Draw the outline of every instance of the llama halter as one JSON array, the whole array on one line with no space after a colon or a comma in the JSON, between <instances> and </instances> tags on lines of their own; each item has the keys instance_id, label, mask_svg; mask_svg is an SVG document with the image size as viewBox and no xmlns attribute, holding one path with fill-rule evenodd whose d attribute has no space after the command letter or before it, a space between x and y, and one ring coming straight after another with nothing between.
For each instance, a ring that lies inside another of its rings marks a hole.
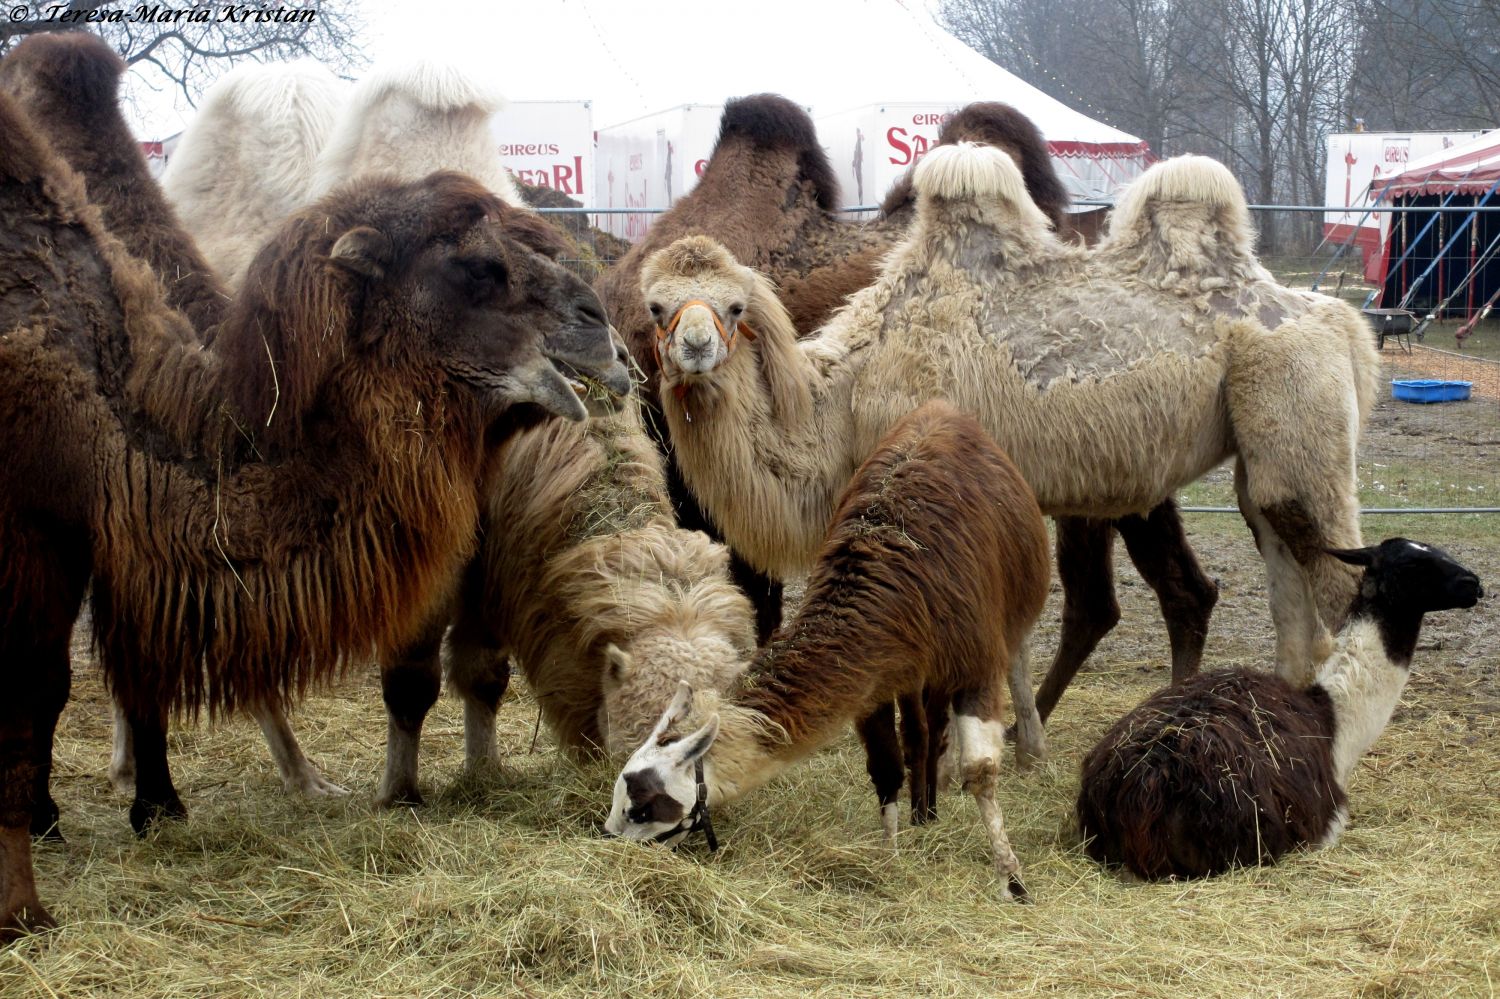
<instances>
[{"instance_id":1,"label":"llama halter","mask_svg":"<svg viewBox=\"0 0 1500 999\"><path fill-rule=\"evenodd\" d=\"M712 826L707 800L708 792L704 774L703 762L701 756L695 763L696 801L683 823L659 834L653 838L654 842L663 843L678 835L689 835L700 830L704 832L710 853L718 850L718 842Z\"/></svg>"}]
</instances>

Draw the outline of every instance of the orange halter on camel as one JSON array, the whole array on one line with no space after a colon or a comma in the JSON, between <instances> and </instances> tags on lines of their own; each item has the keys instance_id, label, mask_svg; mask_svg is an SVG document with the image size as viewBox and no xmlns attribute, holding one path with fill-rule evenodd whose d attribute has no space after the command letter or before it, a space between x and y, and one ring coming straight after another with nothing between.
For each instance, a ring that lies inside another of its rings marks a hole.
<instances>
[{"instance_id":1,"label":"orange halter on camel","mask_svg":"<svg viewBox=\"0 0 1500 999\"><path fill-rule=\"evenodd\" d=\"M753 330L743 321L736 324L733 331L727 331L719 318L717 311L706 301L693 298L679 307L665 327L657 325L655 329L656 339L653 345L658 371L662 365L662 348L670 346L685 311L692 306L701 306L707 310L712 318L717 331L728 352L732 353L741 335L748 340L755 340L757 337ZM672 390L680 400L686 392L687 386L680 383Z\"/></svg>"}]
</instances>

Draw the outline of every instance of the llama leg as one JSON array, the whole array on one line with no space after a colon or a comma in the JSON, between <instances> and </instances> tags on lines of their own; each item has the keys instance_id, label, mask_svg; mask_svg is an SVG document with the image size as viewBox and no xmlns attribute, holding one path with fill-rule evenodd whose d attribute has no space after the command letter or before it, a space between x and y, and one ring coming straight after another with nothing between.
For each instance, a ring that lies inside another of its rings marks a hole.
<instances>
[{"instance_id":1,"label":"llama leg","mask_svg":"<svg viewBox=\"0 0 1500 999\"><path fill-rule=\"evenodd\" d=\"M135 754L132 730L123 707L118 700L112 699L113 716L112 729L112 753L109 768L109 778L117 793L134 795L136 776Z\"/></svg>"},{"instance_id":2,"label":"llama leg","mask_svg":"<svg viewBox=\"0 0 1500 999\"><path fill-rule=\"evenodd\" d=\"M347 790L323 777L304 755L283 709L265 703L255 703L249 710L261 729L286 791L317 797L348 795Z\"/></svg>"},{"instance_id":3,"label":"llama leg","mask_svg":"<svg viewBox=\"0 0 1500 999\"><path fill-rule=\"evenodd\" d=\"M385 773L375 799L376 804L383 807L425 804L418 786L418 761L421 731L425 716L437 699L441 685L440 641L446 622L440 621L429 626L426 633L399 653L386 657L382 663L382 690L388 718L388 735Z\"/></svg>"},{"instance_id":4,"label":"llama leg","mask_svg":"<svg viewBox=\"0 0 1500 999\"><path fill-rule=\"evenodd\" d=\"M50 666L40 671L36 686L37 704L33 735L34 781L33 809L30 831L33 836L52 841L64 840L59 827L59 810L50 792L50 777L52 769L52 750L57 721L69 697L71 682L71 666L66 633L61 638L50 643L53 647L43 653Z\"/></svg>"},{"instance_id":5,"label":"llama leg","mask_svg":"<svg viewBox=\"0 0 1500 999\"><path fill-rule=\"evenodd\" d=\"M1115 523L1129 556L1142 577L1155 591L1168 632L1172 661L1172 680L1179 684L1199 671L1209 620L1218 598L1219 584L1204 573L1188 542L1176 503L1168 499L1151 510L1145 518L1135 515L1122 518Z\"/></svg>"},{"instance_id":6,"label":"llama leg","mask_svg":"<svg viewBox=\"0 0 1500 999\"><path fill-rule=\"evenodd\" d=\"M1057 533L1056 549L1059 578L1063 592L1063 617L1060 644L1049 671L1035 697L1035 704L1041 721L1045 722L1081 666L1102 638L1118 623L1120 612L1113 588L1113 525L1111 521L1077 517L1059 517L1055 519Z\"/></svg>"},{"instance_id":7,"label":"llama leg","mask_svg":"<svg viewBox=\"0 0 1500 999\"><path fill-rule=\"evenodd\" d=\"M1004 725L999 719L1001 712L995 709L993 696L971 694L960 695L955 705L955 733L959 746L964 787L975 798L983 825L990 841L993 862L1001 883L1003 897L1026 899L1027 893L1020 879L1020 864L1010 844L996 797L996 788L1004 746Z\"/></svg>"},{"instance_id":8,"label":"llama leg","mask_svg":"<svg viewBox=\"0 0 1500 999\"><path fill-rule=\"evenodd\" d=\"M132 733L136 762L135 796L129 814L131 825L138 835L144 836L152 824L163 818L184 818L187 813L171 779L167 751L167 719L164 711L156 707L136 708L126 705L127 721Z\"/></svg>"},{"instance_id":9,"label":"llama leg","mask_svg":"<svg viewBox=\"0 0 1500 999\"><path fill-rule=\"evenodd\" d=\"M894 702L887 702L859 722L858 731L866 751L868 772L876 791L886 844L894 851L898 824L898 801L905 768L900 745L897 736Z\"/></svg>"},{"instance_id":10,"label":"llama leg","mask_svg":"<svg viewBox=\"0 0 1500 999\"><path fill-rule=\"evenodd\" d=\"M1033 697L1029 637L1021 642L1009 665L1007 676L1017 721L1016 762L1019 769L1027 769L1047 759L1047 748L1045 732Z\"/></svg>"},{"instance_id":11,"label":"llama leg","mask_svg":"<svg viewBox=\"0 0 1500 999\"><path fill-rule=\"evenodd\" d=\"M1319 618L1309 582L1287 544L1272 526L1262 509L1249 498L1245 485L1246 474L1243 462L1237 462L1235 476L1236 488L1240 509L1266 565L1271 614L1276 633L1276 672L1295 686L1304 686L1314 679L1316 667L1331 649L1331 638Z\"/></svg>"},{"instance_id":12,"label":"llama leg","mask_svg":"<svg viewBox=\"0 0 1500 999\"><path fill-rule=\"evenodd\" d=\"M924 694L905 695L899 699L901 734L910 789L912 825L924 824L934 816L933 799L935 788L929 781L929 760L930 740Z\"/></svg>"},{"instance_id":13,"label":"llama leg","mask_svg":"<svg viewBox=\"0 0 1500 999\"><path fill-rule=\"evenodd\" d=\"M495 735L496 713L508 687L511 674L510 660L504 651L489 645L478 630L456 623L446 641L447 672L450 681L464 702L465 771L471 773L500 760Z\"/></svg>"},{"instance_id":14,"label":"llama leg","mask_svg":"<svg viewBox=\"0 0 1500 999\"><path fill-rule=\"evenodd\" d=\"M937 816L936 802L938 789L952 782L955 774L954 758L957 754L956 746L949 743L950 701L948 696L927 690L922 694L928 729L929 743L927 762L927 781L929 788L929 820L935 820Z\"/></svg>"}]
</instances>

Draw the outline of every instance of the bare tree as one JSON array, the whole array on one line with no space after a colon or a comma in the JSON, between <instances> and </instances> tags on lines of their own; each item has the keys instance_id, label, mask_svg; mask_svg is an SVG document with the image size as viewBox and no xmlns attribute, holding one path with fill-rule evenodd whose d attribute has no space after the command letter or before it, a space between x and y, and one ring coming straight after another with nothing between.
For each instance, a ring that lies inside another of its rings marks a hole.
<instances>
[{"instance_id":1,"label":"bare tree","mask_svg":"<svg viewBox=\"0 0 1500 999\"><path fill-rule=\"evenodd\" d=\"M305 7L270 7L245 3L189 6L147 2L115 6L96 0L34 0L8 8L10 20L0 20L0 54L27 35L50 31L85 30L102 36L130 65L151 67L171 86L180 88L191 103L229 66L243 59L266 61L309 56L345 74L365 65L356 40L362 25L356 13L358 0L304 0Z\"/></svg>"}]
</instances>

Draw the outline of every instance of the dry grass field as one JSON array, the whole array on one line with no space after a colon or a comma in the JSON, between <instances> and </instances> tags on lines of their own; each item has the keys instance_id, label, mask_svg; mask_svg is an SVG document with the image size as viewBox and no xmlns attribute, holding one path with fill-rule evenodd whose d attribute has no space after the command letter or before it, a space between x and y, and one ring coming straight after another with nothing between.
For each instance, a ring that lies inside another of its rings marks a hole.
<instances>
[{"instance_id":1,"label":"dry grass field","mask_svg":"<svg viewBox=\"0 0 1500 999\"><path fill-rule=\"evenodd\" d=\"M653 995L1446 996L1494 995L1500 980L1500 646L1498 601L1429 618L1402 707L1353 780L1351 827L1337 847L1203 883L1128 883L1084 858L1071 824L1079 759L1108 724L1165 680L1166 642L1151 593L1124 563L1118 579L1124 616L1051 720L1052 761L1037 772L1004 775L1000 797L1035 905L1000 903L972 801L945 794L936 825L902 832L896 856L884 849L858 743L851 737L715 819L723 849L709 856L699 839L676 853L598 838L614 772L573 768L552 752L545 733L531 752L536 711L518 689L501 713L507 765L478 779L460 779L461 710L444 699L429 720L424 769L429 806L383 813L369 804L382 761L385 721L373 672L358 673L307 703L294 720L311 756L353 795L333 802L286 798L252 722L179 727L171 742L177 779L192 816L137 841L106 778L109 708L85 645L79 648L73 700L62 721L55 788L68 841L38 848L40 888L63 927L0 952L0 996L432 996ZM1384 401L1374 419L1360 475L1369 504L1495 502L1500 410L1493 401L1415 408ZM1234 515L1189 515L1194 546L1224 589L1207 648L1207 666L1267 664L1272 642L1261 571L1246 530ZM1443 545L1500 588L1500 516L1369 517L1367 538L1401 534ZM1057 642L1056 592L1035 649L1043 668ZM1228 478L1221 472L1189 494L1192 501L1222 502Z\"/></svg>"}]
</instances>

